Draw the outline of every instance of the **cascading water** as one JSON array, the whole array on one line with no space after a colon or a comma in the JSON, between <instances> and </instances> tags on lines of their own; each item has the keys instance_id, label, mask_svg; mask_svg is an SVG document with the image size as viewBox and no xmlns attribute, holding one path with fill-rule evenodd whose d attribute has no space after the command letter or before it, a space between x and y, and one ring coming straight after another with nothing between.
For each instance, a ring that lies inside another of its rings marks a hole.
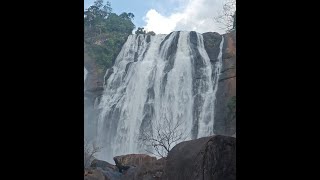
<instances>
[{"instance_id":1,"label":"cascading water","mask_svg":"<svg viewBox=\"0 0 320 180\"><path fill-rule=\"evenodd\" d=\"M217 86L222 63L222 57L223 37L220 44L220 52L216 63L212 64L205 49L202 35L195 32L174 32L168 35L158 35L154 36L140 35L130 35L127 40L118 56L112 69L107 71L105 78L105 90L99 105L100 113L98 121L98 128L97 139L103 149L98 158L112 162L112 158L117 155L121 155L131 153L146 153L141 145L138 141L138 137L142 130L152 130L156 124L162 123L164 118L169 119L175 122L179 121L183 122L182 129L188 135L188 139L193 139L213 134L214 110L215 95L217 91Z\"/></svg>"},{"instance_id":2,"label":"cascading water","mask_svg":"<svg viewBox=\"0 0 320 180\"><path fill-rule=\"evenodd\" d=\"M85 67L84 70L84 83L86 81L87 73L88 73Z\"/></svg>"}]
</instances>

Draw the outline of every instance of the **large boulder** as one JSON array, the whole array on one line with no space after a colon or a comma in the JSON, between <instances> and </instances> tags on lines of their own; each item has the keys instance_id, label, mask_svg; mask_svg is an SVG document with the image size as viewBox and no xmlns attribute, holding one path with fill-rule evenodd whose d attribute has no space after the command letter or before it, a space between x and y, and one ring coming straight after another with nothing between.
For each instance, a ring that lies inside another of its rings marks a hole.
<instances>
[{"instance_id":1,"label":"large boulder","mask_svg":"<svg viewBox=\"0 0 320 180\"><path fill-rule=\"evenodd\" d=\"M110 180L106 178L103 173L101 169L96 169L88 168L84 170L84 180Z\"/></svg>"},{"instance_id":2,"label":"large boulder","mask_svg":"<svg viewBox=\"0 0 320 180\"><path fill-rule=\"evenodd\" d=\"M91 163L90 167L98 167L104 170L109 170L118 171L118 168L116 166L109 163L108 162L96 159L94 159Z\"/></svg>"},{"instance_id":3,"label":"large boulder","mask_svg":"<svg viewBox=\"0 0 320 180\"><path fill-rule=\"evenodd\" d=\"M92 161L90 168L86 169L88 170L86 171L90 173L91 171L95 173L93 174L101 174L101 172L104 176L105 180L119 180L119 179L122 175L119 171L117 167L116 166L109 163L108 162L96 159ZM88 177L92 178L91 176Z\"/></svg>"},{"instance_id":4,"label":"large boulder","mask_svg":"<svg viewBox=\"0 0 320 180\"><path fill-rule=\"evenodd\" d=\"M169 152L164 172L163 180L236 180L236 138L227 136L215 135L217 136L206 137L194 140L183 142L177 145Z\"/></svg>"},{"instance_id":5,"label":"large boulder","mask_svg":"<svg viewBox=\"0 0 320 180\"><path fill-rule=\"evenodd\" d=\"M145 164L150 164L152 162L157 160L156 157L152 157L148 155L142 154L130 154L126 155L118 156L114 157L115 164L120 170L121 168L130 166L135 167Z\"/></svg>"},{"instance_id":6,"label":"large boulder","mask_svg":"<svg viewBox=\"0 0 320 180\"><path fill-rule=\"evenodd\" d=\"M167 180L236 180L236 139L237 138L219 135L206 137L180 143L173 148L169 153L167 158L163 158L158 160L154 157L142 154L132 154L114 157L116 164L116 166L104 161L98 160L93 161L90 168L85 169L85 180ZM127 169L123 169L123 167L127 167Z\"/></svg>"},{"instance_id":7,"label":"large boulder","mask_svg":"<svg viewBox=\"0 0 320 180\"><path fill-rule=\"evenodd\" d=\"M152 161L138 165L139 166L129 168L128 170L124 172L122 178L121 176L121 180L158 180L162 179L163 174L164 172L164 168L166 163L166 159L164 158L154 161Z\"/></svg>"}]
</instances>

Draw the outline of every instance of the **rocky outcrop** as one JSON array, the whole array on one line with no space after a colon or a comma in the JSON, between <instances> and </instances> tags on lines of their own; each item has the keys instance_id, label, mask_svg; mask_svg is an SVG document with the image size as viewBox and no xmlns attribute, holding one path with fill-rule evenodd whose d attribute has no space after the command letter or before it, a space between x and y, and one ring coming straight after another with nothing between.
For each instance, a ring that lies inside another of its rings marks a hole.
<instances>
[{"instance_id":1,"label":"rocky outcrop","mask_svg":"<svg viewBox=\"0 0 320 180\"><path fill-rule=\"evenodd\" d=\"M98 110L93 106L95 106L95 102L98 101L102 94L103 90L103 78L104 72L101 72L98 68L95 61L91 58L89 56L86 49L86 46L84 46L84 66L87 71L87 75L86 79L84 83L84 120L85 125L84 134L85 139L89 140L93 139L96 133L96 122L98 115Z\"/></svg>"},{"instance_id":2,"label":"rocky outcrop","mask_svg":"<svg viewBox=\"0 0 320 180\"><path fill-rule=\"evenodd\" d=\"M165 159L160 159L158 160L154 157L149 156L144 154L128 154L130 155L118 156L113 159L116 163L116 166L104 161L98 160L93 160L90 168L85 169L85 179L88 180L149 180L160 179L162 176L165 163Z\"/></svg>"},{"instance_id":3,"label":"rocky outcrop","mask_svg":"<svg viewBox=\"0 0 320 180\"><path fill-rule=\"evenodd\" d=\"M220 50L219 46L221 42L222 38L220 34L215 32L206 32L208 33L203 33L204 45L206 51L209 57L211 62L214 63L217 61L218 61L218 57Z\"/></svg>"},{"instance_id":4,"label":"rocky outcrop","mask_svg":"<svg viewBox=\"0 0 320 180\"><path fill-rule=\"evenodd\" d=\"M207 137L189 141L183 142L177 145L169 152L164 172L163 180L236 180L236 138L218 135L215 136Z\"/></svg>"},{"instance_id":5,"label":"rocky outcrop","mask_svg":"<svg viewBox=\"0 0 320 180\"><path fill-rule=\"evenodd\" d=\"M90 168L86 168L85 171L85 179L92 180L94 179L99 180L119 180L122 175L116 166L104 161L95 159L95 160L92 161Z\"/></svg>"},{"instance_id":6,"label":"rocky outcrop","mask_svg":"<svg viewBox=\"0 0 320 180\"><path fill-rule=\"evenodd\" d=\"M156 160L148 161L145 163L143 163L138 166L129 168L123 175L121 178L121 180L158 180L162 179L164 169L166 162L166 161L163 157L162 159Z\"/></svg>"},{"instance_id":7,"label":"rocky outcrop","mask_svg":"<svg viewBox=\"0 0 320 180\"><path fill-rule=\"evenodd\" d=\"M106 162L105 161L95 160L91 163L91 167L85 170L85 179L90 180L172 180L236 180L236 138L218 135L193 140L182 142L175 146L169 153L167 158L162 158L158 160L154 157L142 154L131 154L122 156L118 156L114 158L116 166ZM119 170L124 167L128 167L120 172Z\"/></svg>"},{"instance_id":8,"label":"rocky outcrop","mask_svg":"<svg viewBox=\"0 0 320 180\"><path fill-rule=\"evenodd\" d=\"M231 136L235 136L236 132L236 32L235 30L231 32L224 35L225 42L223 47L222 62L222 67L219 82L218 90L216 96L217 98L215 103L219 105L215 107L215 119L214 126L215 134L218 134Z\"/></svg>"},{"instance_id":9,"label":"rocky outcrop","mask_svg":"<svg viewBox=\"0 0 320 180\"><path fill-rule=\"evenodd\" d=\"M158 159L154 158L156 157L152 157L144 154L128 154L130 155L117 156L113 158L115 162L117 167L120 169L126 168L127 169L130 167L135 167L140 166L144 164L150 164Z\"/></svg>"},{"instance_id":10,"label":"rocky outcrop","mask_svg":"<svg viewBox=\"0 0 320 180\"><path fill-rule=\"evenodd\" d=\"M118 170L117 166L111 164L105 161L100 160L96 159L94 159L91 163L90 167L97 168L102 168L100 169L105 170L118 171Z\"/></svg>"},{"instance_id":11,"label":"rocky outcrop","mask_svg":"<svg viewBox=\"0 0 320 180\"><path fill-rule=\"evenodd\" d=\"M110 180L106 178L101 169L95 169L91 168L89 169L85 169L84 172L84 180Z\"/></svg>"},{"instance_id":12,"label":"rocky outcrop","mask_svg":"<svg viewBox=\"0 0 320 180\"><path fill-rule=\"evenodd\" d=\"M103 92L101 92L101 88L103 89L103 79L105 72L101 71L103 70L98 69L98 67L95 61L89 56L85 44L84 47L84 67L87 69L88 73L87 79L85 83L86 91L87 89L88 93L93 92L96 92L89 95L98 96Z\"/></svg>"},{"instance_id":13,"label":"rocky outcrop","mask_svg":"<svg viewBox=\"0 0 320 180\"><path fill-rule=\"evenodd\" d=\"M234 30L229 33L223 35L224 41L222 56L222 66L216 98L215 114L214 125L214 133L217 134L229 136L236 136L236 117L235 113L236 95L236 31ZM217 33L208 32L203 34L205 48L212 63L214 64L217 60L220 49L219 46L222 39L222 36Z\"/></svg>"}]
</instances>

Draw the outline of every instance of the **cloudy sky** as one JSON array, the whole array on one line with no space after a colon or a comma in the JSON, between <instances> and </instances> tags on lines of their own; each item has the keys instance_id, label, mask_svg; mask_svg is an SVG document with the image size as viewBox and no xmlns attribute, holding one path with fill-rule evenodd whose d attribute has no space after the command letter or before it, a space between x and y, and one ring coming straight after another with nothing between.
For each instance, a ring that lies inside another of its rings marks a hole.
<instances>
[{"instance_id":1,"label":"cloudy sky","mask_svg":"<svg viewBox=\"0 0 320 180\"><path fill-rule=\"evenodd\" d=\"M188 31L196 31L201 33L210 31L215 32L223 33L224 31L219 28L213 20L213 17L217 16L218 11L221 11L224 0L109 0L113 9L113 12L119 14L123 12L132 12L135 16L134 20L134 24L138 27L144 27L148 31L153 31L158 34L167 34L173 31L183 30ZM84 9L88 8L89 6L93 4L94 0L84 0Z\"/></svg>"}]
</instances>

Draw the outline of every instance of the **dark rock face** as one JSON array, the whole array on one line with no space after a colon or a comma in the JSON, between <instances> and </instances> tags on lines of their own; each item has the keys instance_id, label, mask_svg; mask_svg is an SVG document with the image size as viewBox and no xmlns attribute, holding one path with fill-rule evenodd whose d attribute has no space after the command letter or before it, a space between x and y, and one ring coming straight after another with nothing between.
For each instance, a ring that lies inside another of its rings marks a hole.
<instances>
[{"instance_id":1,"label":"dark rock face","mask_svg":"<svg viewBox=\"0 0 320 180\"><path fill-rule=\"evenodd\" d=\"M99 72L96 62L91 58L89 56L86 50L86 46L84 46L84 65L88 72L87 79L85 86L87 90L92 90L103 87L103 77L105 74L105 72Z\"/></svg>"},{"instance_id":2,"label":"dark rock face","mask_svg":"<svg viewBox=\"0 0 320 180\"><path fill-rule=\"evenodd\" d=\"M221 73L219 79L218 90L216 95L215 110L214 129L214 133L217 134L229 136L235 136L236 132L236 117L235 108L230 108L232 103L236 96L236 31L230 31L232 32L223 35L224 41L222 56L222 66ZM219 48L222 38L222 36L217 33L208 32L203 34L205 48L211 61L213 66L217 60L219 54L220 48Z\"/></svg>"},{"instance_id":3,"label":"dark rock face","mask_svg":"<svg viewBox=\"0 0 320 180\"><path fill-rule=\"evenodd\" d=\"M236 180L236 138L230 137L217 135L215 136L207 137L189 141L183 142L175 146L168 154L167 161L164 172L163 180Z\"/></svg>"},{"instance_id":4,"label":"dark rock face","mask_svg":"<svg viewBox=\"0 0 320 180\"><path fill-rule=\"evenodd\" d=\"M163 172L166 161L163 157L162 159L161 159L154 161L150 161L142 164L136 167L133 167L126 171L121 178L121 180L161 180L164 172Z\"/></svg>"},{"instance_id":5,"label":"dark rock face","mask_svg":"<svg viewBox=\"0 0 320 180\"><path fill-rule=\"evenodd\" d=\"M155 68L152 72L152 76L149 77L149 83L147 91L147 97L146 101L144 105L143 114L144 114L143 117L139 132L140 132L141 135L144 132L149 131L149 133L152 133L152 127L151 120L154 115L155 110L154 107L154 100L155 96L154 85L154 79L156 71L155 71L156 69Z\"/></svg>"},{"instance_id":6,"label":"dark rock face","mask_svg":"<svg viewBox=\"0 0 320 180\"><path fill-rule=\"evenodd\" d=\"M213 32L202 33L203 36L205 49L209 57L211 62L214 63L217 61L218 61L218 55L220 51L220 50L219 46L222 39L221 35L219 33Z\"/></svg>"},{"instance_id":7,"label":"dark rock face","mask_svg":"<svg viewBox=\"0 0 320 180\"><path fill-rule=\"evenodd\" d=\"M222 58L222 67L219 82L218 90L216 96L217 97L216 101L215 116L214 129L214 133L217 134L232 136L235 136L236 132L236 117L235 108L229 108L232 106L233 100L236 96L236 33L237 32L233 31L224 35L224 42Z\"/></svg>"},{"instance_id":8,"label":"dark rock face","mask_svg":"<svg viewBox=\"0 0 320 180\"><path fill-rule=\"evenodd\" d=\"M226 136L216 135L210 137L206 137L194 140L182 142L175 146L169 153L167 158L155 159L157 158L142 154L132 154L114 157L114 159L116 166L113 165L104 161L96 160L93 161L90 168L85 169L85 174L84 179L89 180L171 180L236 180L236 138Z\"/></svg>"},{"instance_id":9,"label":"dark rock face","mask_svg":"<svg viewBox=\"0 0 320 180\"><path fill-rule=\"evenodd\" d=\"M84 135L85 139L90 140L94 138L96 133L96 122L98 115L98 111L94 106L95 102L99 100L103 92L103 90L104 72L100 72L97 67L96 63L93 59L89 57L86 50L86 46L84 46L84 65L87 71L87 76L84 85L85 92L84 93L84 120L85 126Z\"/></svg>"},{"instance_id":10,"label":"dark rock face","mask_svg":"<svg viewBox=\"0 0 320 180\"><path fill-rule=\"evenodd\" d=\"M103 173L101 169L95 169L89 168L91 169L85 169L84 176L84 180L110 180L106 178Z\"/></svg>"},{"instance_id":11,"label":"dark rock face","mask_svg":"<svg viewBox=\"0 0 320 180\"><path fill-rule=\"evenodd\" d=\"M142 154L131 154L127 155L114 157L114 160L122 175L120 179L123 180L145 180L158 179L162 176L165 163L165 159L160 159L158 160L154 157Z\"/></svg>"},{"instance_id":12,"label":"dark rock face","mask_svg":"<svg viewBox=\"0 0 320 180\"><path fill-rule=\"evenodd\" d=\"M124 80L127 74L129 69L133 62L129 62L126 66L124 76L123 75L123 80Z\"/></svg>"},{"instance_id":13,"label":"dark rock face","mask_svg":"<svg viewBox=\"0 0 320 180\"><path fill-rule=\"evenodd\" d=\"M118 168L116 166L109 163L108 162L96 159L94 159L91 163L90 167L96 168L98 167L102 169L103 170L109 170L118 171Z\"/></svg>"},{"instance_id":14,"label":"dark rock face","mask_svg":"<svg viewBox=\"0 0 320 180\"><path fill-rule=\"evenodd\" d=\"M117 171L106 168L107 169L103 169L99 167L91 167L86 169L85 168L84 176L84 180L119 180L123 175Z\"/></svg>"},{"instance_id":15,"label":"dark rock face","mask_svg":"<svg viewBox=\"0 0 320 180\"><path fill-rule=\"evenodd\" d=\"M131 166L135 167L144 164L149 163L153 161L154 161L158 160L154 157L149 156L144 154L130 154L128 155L118 156L114 157L114 161L115 161L117 167L122 166Z\"/></svg>"},{"instance_id":16,"label":"dark rock face","mask_svg":"<svg viewBox=\"0 0 320 180\"><path fill-rule=\"evenodd\" d=\"M168 48L168 50L166 54L164 56L165 60L169 61L168 62L165 66L165 67L163 71L165 72L163 73L167 73L172 70L173 66L174 66L174 62L177 50L178 40L179 40L180 32L177 32L177 33L174 37ZM162 47L164 43L172 34L171 32L170 34L165 37L165 38L161 43L160 48L160 52L162 49Z\"/></svg>"},{"instance_id":17,"label":"dark rock face","mask_svg":"<svg viewBox=\"0 0 320 180\"><path fill-rule=\"evenodd\" d=\"M95 159L95 160L92 161L90 168L85 169L85 178L86 176L86 171L88 180L90 179L90 180L95 178L97 179L98 177L98 180L105 178L105 180L118 180L122 175L116 166L104 161ZM90 176L90 174L93 174L94 177ZM103 178L102 177L103 175Z\"/></svg>"}]
</instances>

